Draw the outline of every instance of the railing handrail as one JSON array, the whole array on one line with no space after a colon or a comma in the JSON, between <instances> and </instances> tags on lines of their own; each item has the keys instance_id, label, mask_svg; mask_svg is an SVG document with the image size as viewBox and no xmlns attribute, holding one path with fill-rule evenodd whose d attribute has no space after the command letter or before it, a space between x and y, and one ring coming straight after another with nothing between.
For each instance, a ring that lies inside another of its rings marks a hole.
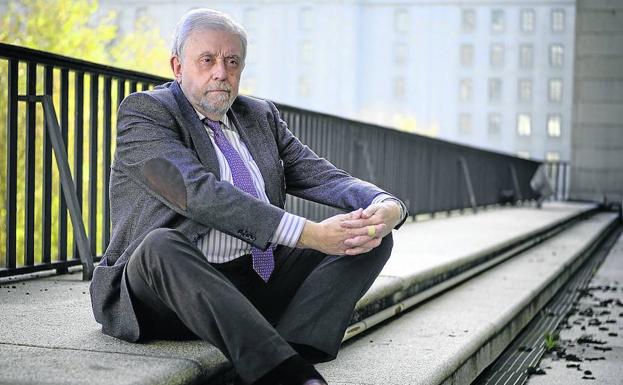
<instances>
[{"instance_id":1,"label":"railing handrail","mask_svg":"<svg viewBox=\"0 0 623 385\"><path fill-rule=\"evenodd\" d=\"M167 82L173 79L164 77L121 68L92 62L67 56L4 43L0 43L0 56L8 59L27 60L33 61L45 65L51 65L60 68L66 68L78 71L89 72L96 72L101 75L116 77L121 77L126 79L146 82L161 83Z\"/></svg>"}]
</instances>

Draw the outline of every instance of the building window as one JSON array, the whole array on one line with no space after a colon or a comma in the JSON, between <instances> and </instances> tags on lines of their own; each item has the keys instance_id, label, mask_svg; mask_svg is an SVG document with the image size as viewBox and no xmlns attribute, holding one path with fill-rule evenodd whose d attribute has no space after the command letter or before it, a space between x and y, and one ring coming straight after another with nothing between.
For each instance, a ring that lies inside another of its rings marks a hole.
<instances>
[{"instance_id":1,"label":"building window","mask_svg":"<svg viewBox=\"0 0 623 385\"><path fill-rule=\"evenodd\" d=\"M309 97L310 95L310 88L309 81L307 77L303 75L301 75L298 80L298 93L300 97Z\"/></svg>"},{"instance_id":2,"label":"building window","mask_svg":"<svg viewBox=\"0 0 623 385\"><path fill-rule=\"evenodd\" d=\"M532 100L532 80L528 79L520 79L518 82L518 98L519 102L531 102Z\"/></svg>"},{"instance_id":3,"label":"building window","mask_svg":"<svg viewBox=\"0 0 623 385\"><path fill-rule=\"evenodd\" d=\"M398 65L404 65L407 61L407 46L404 44L395 44L394 48L394 52L395 64Z\"/></svg>"},{"instance_id":4,"label":"building window","mask_svg":"<svg viewBox=\"0 0 623 385\"><path fill-rule=\"evenodd\" d=\"M472 32L475 30L476 26L476 14L474 10L472 9L468 9L466 10L462 10L461 20L462 30L464 32Z\"/></svg>"},{"instance_id":5,"label":"building window","mask_svg":"<svg viewBox=\"0 0 623 385\"><path fill-rule=\"evenodd\" d=\"M402 77L396 77L394 80L394 96L397 98L402 98L406 95L405 88L405 79Z\"/></svg>"},{"instance_id":6,"label":"building window","mask_svg":"<svg viewBox=\"0 0 623 385\"><path fill-rule=\"evenodd\" d=\"M497 44L492 44L490 47L490 63L492 67L497 68L502 67L504 64L504 46L501 44L495 43Z\"/></svg>"},{"instance_id":7,"label":"building window","mask_svg":"<svg viewBox=\"0 0 623 385\"><path fill-rule=\"evenodd\" d=\"M458 129L460 134L470 134L472 129L472 119L470 114L466 113L461 113L460 115L459 113Z\"/></svg>"},{"instance_id":8,"label":"building window","mask_svg":"<svg viewBox=\"0 0 623 385\"><path fill-rule=\"evenodd\" d=\"M501 100L502 94L502 80L499 78L491 78L488 82L488 93L489 101L492 102L497 102Z\"/></svg>"},{"instance_id":9,"label":"building window","mask_svg":"<svg viewBox=\"0 0 623 385\"><path fill-rule=\"evenodd\" d=\"M559 44L553 44L551 45L550 46L550 56L549 54L550 63L551 67L556 68L561 68L563 67L564 59L564 50L563 45Z\"/></svg>"},{"instance_id":10,"label":"building window","mask_svg":"<svg viewBox=\"0 0 623 385\"><path fill-rule=\"evenodd\" d=\"M535 11L531 9L522 9L520 15L520 28L522 32L533 32L535 28L535 21L536 17L535 15Z\"/></svg>"},{"instance_id":11,"label":"building window","mask_svg":"<svg viewBox=\"0 0 623 385\"><path fill-rule=\"evenodd\" d=\"M557 103L562 101L563 86L562 81L561 79L550 79L548 88L549 100L552 102L557 102Z\"/></svg>"},{"instance_id":12,"label":"building window","mask_svg":"<svg viewBox=\"0 0 623 385\"><path fill-rule=\"evenodd\" d=\"M488 131L489 135L494 136L499 135L501 132L501 128L502 118L500 114L496 113L492 113L488 115Z\"/></svg>"},{"instance_id":13,"label":"building window","mask_svg":"<svg viewBox=\"0 0 623 385\"><path fill-rule=\"evenodd\" d=\"M526 114L519 114L517 118L517 132L519 136L530 136L531 134L531 119L530 115Z\"/></svg>"},{"instance_id":14,"label":"building window","mask_svg":"<svg viewBox=\"0 0 623 385\"><path fill-rule=\"evenodd\" d=\"M523 44L519 46L519 67L523 69L530 69L533 67L534 59L534 50L532 44Z\"/></svg>"},{"instance_id":15,"label":"building window","mask_svg":"<svg viewBox=\"0 0 623 385\"><path fill-rule=\"evenodd\" d=\"M474 48L472 44L462 44L460 48L460 61L462 66L465 67L470 67L473 65L474 57Z\"/></svg>"},{"instance_id":16,"label":"building window","mask_svg":"<svg viewBox=\"0 0 623 385\"><path fill-rule=\"evenodd\" d=\"M396 32L403 33L408 32L409 28L409 15L407 10L405 9L398 9L395 11L394 20L394 27Z\"/></svg>"},{"instance_id":17,"label":"building window","mask_svg":"<svg viewBox=\"0 0 623 385\"><path fill-rule=\"evenodd\" d=\"M528 151L523 150L519 150L518 152L517 150L517 156L520 158L526 159L530 159L530 152Z\"/></svg>"},{"instance_id":18,"label":"building window","mask_svg":"<svg viewBox=\"0 0 623 385\"><path fill-rule=\"evenodd\" d=\"M565 11L562 9L555 9L551 11L551 30L554 32L563 32L565 29Z\"/></svg>"},{"instance_id":19,"label":"building window","mask_svg":"<svg viewBox=\"0 0 623 385\"><path fill-rule=\"evenodd\" d=\"M313 25L313 12L311 8L305 7L306 8L301 8L299 14L299 25L300 29L304 31L308 31L312 29Z\"/></svg>"},{"instance_id":20,"label":"building window","mask_svg":"<svg viewBox=\"0 0 623 385\"><path fill-rule=\"evenodd\" d=\"M299 53L300 57L300 63L305 64L309 64L312 62L313 50L312 43L309 41L304 41L300 43L300 49Z\"/></svg>"},{"instance_id":21,"label":"building window","mask_svg":"<svg viewBox=\"0 0 623 385\"><path fill-rule=\"evenodd\" d=\"M548 116L547 125L547 130L548 136L553 138L557 138L561 136L561 132L562 118L560 114L554 114Z\"/></svg>"},{"instance_id":22,"label":"building window","mask_svg":"<svg viewBox=\"0 0 623 385\"><path fill-rule=\"evenodd\" d=\"M471 100L472 96L472 80L470 79L461 79L460 81L459 92L459 100L465 102Z\"/></svg>"},{"instance_id":23,"label":"building window","mask_svg":"<svg viewBox=\"0 0 623 385\"><path fill-rule=\"evenodd\" d=\"M495 9L491 11L491 28L492 32L503 32L505 28L505 19L504 11L500 9Z\"/></svg>"},{"instance_id":24,"label":"building window","mask_svg":"<svg viewBox=\"0 0 623 385\"><path fill-rule=\"evenodd\" d=\"M547 152L545 157L547 162L556 162L560 161L560 153L558 152Z\"/></svg>"}]
</instances>

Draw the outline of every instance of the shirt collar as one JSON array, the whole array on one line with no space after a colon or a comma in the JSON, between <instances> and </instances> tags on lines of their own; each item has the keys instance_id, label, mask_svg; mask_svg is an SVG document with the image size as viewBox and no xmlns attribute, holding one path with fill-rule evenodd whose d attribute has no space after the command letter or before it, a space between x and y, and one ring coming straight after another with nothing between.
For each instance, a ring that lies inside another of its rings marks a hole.
<instances>
[{"instance_id":1,"label":"shirt collar","mask_svg":"<svg viewBox=\"0 0 623 385\"><path fill-rule=\"evenodd\" d=\"M222 124L222 128L228 129L229 130L236 131L231 123L231 122L226 114L219 120ZM193 108L197 114L200 120L202 120L206 118L206 116L205 116L193 107Z\"/></svg>"}]
</instances>

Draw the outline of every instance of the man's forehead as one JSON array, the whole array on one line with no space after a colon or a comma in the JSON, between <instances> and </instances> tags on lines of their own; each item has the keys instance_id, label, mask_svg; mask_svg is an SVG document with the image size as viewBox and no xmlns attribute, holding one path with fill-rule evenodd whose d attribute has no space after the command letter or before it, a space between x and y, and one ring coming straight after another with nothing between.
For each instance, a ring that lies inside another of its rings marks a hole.
<instances>
[{"instance_id":1,"label":"man's forehead","mask_svg":"<svg viewBox=\"0 0 623 385\"><path fill-rule=\"evenodd\" d=\"M213 51L226 49L230 55L234 53L240 55L242 48L242 42L239 36L228 31L215 29L207 29L201 29L191 32L187 39L187 43L191 42L199 48L201 47L205 50L211 50Z\"/></svg>"}]
</instances>

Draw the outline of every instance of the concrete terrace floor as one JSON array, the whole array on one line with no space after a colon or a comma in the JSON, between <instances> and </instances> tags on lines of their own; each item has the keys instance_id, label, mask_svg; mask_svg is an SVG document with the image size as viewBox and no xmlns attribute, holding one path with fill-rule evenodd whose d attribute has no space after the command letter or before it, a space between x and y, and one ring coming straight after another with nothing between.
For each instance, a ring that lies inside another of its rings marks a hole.
<instances>
[{"instance_id":1,"label":"concrete terrace floor","mask_svg":"<svg viewBox=\"0 0 623 385\"><path fill-rule=\"evenodd\" d=\"M103 335L91 312L88 291L89 283L80 281L81 273L24 280L13 278L0 280L0 384L32 383L67 384L181 384L208 377L227 364L224 357L208 343L200 341L154 341L136 344L128 343ZM371 302L383 289L382 281L406 277L411 281L449 267L524 235L591 208L593 205L557 202L548 204L541 210L531 207L494 208L476 213L404 224L401 230L394 232L395 245L393 253L380 278L359 303ZM379 361L379 371L384 367Z\"/></svg>"}]
</instances>

